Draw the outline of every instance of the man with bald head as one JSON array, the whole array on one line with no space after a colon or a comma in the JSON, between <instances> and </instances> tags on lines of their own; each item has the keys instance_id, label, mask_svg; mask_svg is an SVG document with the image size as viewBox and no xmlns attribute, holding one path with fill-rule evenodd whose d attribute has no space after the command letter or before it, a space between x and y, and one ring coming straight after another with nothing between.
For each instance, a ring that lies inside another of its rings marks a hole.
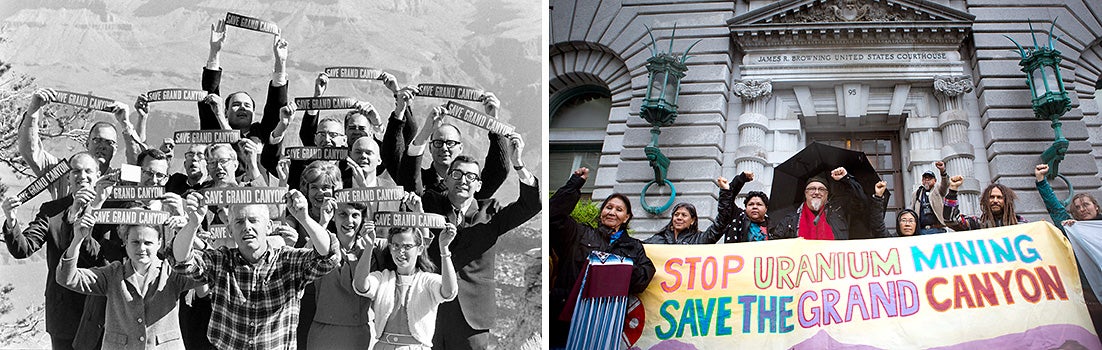
<instances>
[{"instance_id":1,"label":"man with bald head","mask_svg":"<svg viewBox=\"0 0 1102 350\"><path fill-rule=\"evenodd\" d=\"M413 139L403 155L395 181L408 190L422 195L426 190L442 194L448 191L444 181L453 160L464 152L464 140L460 130L457 126L443 122L446 111L441 107L436 107L422 129ZM491 198L504 181L509 171L504 142L508 140L504 135L488 132L489 149L481 172L482 188L475 195L475 199L479 200ZM488 114L496 117L499 103L496 97L491 93L487 93L482 97L482 102ZM421 168L421 158L427 146L432 158L429 168ZM396 123L392 120L387 132L392 132L390 128Z\"/></svg>"},{"instance_id":2,"label":"man with bald head","mask_svg":"<svg viewBox=\"0 0 1102 350\"><path fill-rule=\"evenodd\" d=\"M166 191L180 195L184 195L188 190L199 189L201 184L209 180L207 173L207 169L206 150L208 146L204 144L195 144L190 146L184 155L184 173L175 173L167 179L165 186Z\"/></svg>"},{"instance_id":3,"label":"man with bald head","mask_svg":"<svg viewBox=\"0 0 1102 350\"><path fill-rule=\"evenodd\" d=\"M95 156L84 151L71 157L69 161L71 169L66 180L62 180L72 192L58 199L42 204L33 221L24 229L13 215L13 209L21 204L15 196L3 199L2 208L6 219L3 225L3 236L9 252L16 259L29 258L45 245L47 262L46 303L46 330L50 335L53 349L97 348L101 339L105 301L101 296L97 303L81 294L66 289L55 281L56 269L62 255L74 238L73 228L83 212L99 208L104 202L107 191L100 179L100 165ZM92 238L85 241L77 257L79 267L87 268L106 265L109 261L120 260L125 254L120 242L111 240L108 234L114 225L97 225L93 231ZM82 326L82 315L87 319Z\"/></svg>"},{"instance_id":4,"label":"man with bald head","mask_svg":"<svg viewBox=\"0 0 1102 350\"><path fill-rule=\"evenodd\" d=\"M228 231L237 248L193 249L193 241L207 210L204 197L199 193L190 193L186 200L188 222L180 231L173 244L173 256L177 262L177 272L210 285L212 313L207 334L213 344L220 349L274 349L293 348L296 343L296 331L301 295L307 284L331 272L339 260L337 240L307 214L307 201L304 195L296 190L291 190L286 197L288 211L302 224L312 243L312 248L271 247L265 238L273 231L269 206L261 204L236 205L228 208Z\"/></svg>"},{"instance_id":5,"label":"man with bald head","mask_svg":"<svg viewBox=\"0 0 1102 350\"><path fill-rule=\"evenodd\" d=\"M63 160L47 151L42 144L40 134L40 120L41 116L40 109L49 103L55 100L55 92L51 89L39 89L34 92L19 128L18 143L19 153L37 177L42 175ZM88 136L85 146L86 152L98 161L99 170L102 174L107 172L114 155L118 147L118 139L117 130L114 124L100 121L95 123L90 127ZM55 200L69 194L68 182L58 181L48 189ZM117 102L113 106L113 112L119 118L125 118L129 107L123 103Z\"/></svg>"}]
</instances>

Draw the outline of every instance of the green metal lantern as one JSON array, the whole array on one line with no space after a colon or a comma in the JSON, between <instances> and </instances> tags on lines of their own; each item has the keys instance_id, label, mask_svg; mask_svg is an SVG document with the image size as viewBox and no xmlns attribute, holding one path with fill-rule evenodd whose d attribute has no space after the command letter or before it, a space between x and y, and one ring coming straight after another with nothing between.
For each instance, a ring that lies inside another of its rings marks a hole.
<instances>
[{"instance_id":1,"label":"green metal lantern","mask_svg":"<svg viewBox=\"0 0 1102 350\"><path fill-rule=\"evenodd\" d=\"M1074 194L1071 184L1066 177L1059 173L1059 163L1064 159L1070 142L1064 137L1060 118L1071 109L1071 102L1063 82L1059 67L1062 58L1060 52L1053 47L1053 32L1055 25L1055 18L1050 28L1047 46L1038 46L1033 27L1029 22L1030 33L1033 40L1033 48L1025 49L1010 37L1003 35L1015 43L1021 58L1019 64L1027 75L1026 82L1030 89L1032 97L1032 109L1038 119L1049 120L1054 131L1054 143L1042 153L1042 161L1049 165L1050 171L1046 177L1050 180L1060 177L1068 185L1070 194L1063 204L1067 205Z\"/></svg>"},{"instance_id":2,"label":"green metal lantern","mask_svg":"<svg viewBox=\"0 0 1102 350\"><path fill-rule=\"evenodd\" d=\"M676 23L670 38L669 48L667 52L660 52L649 27L647 29L652 42L651 49L652 57L647 60L648 82L646 93L640 111L640 117L652 125L651 132L651 141L644 149L650 165L654 171L654 179L646 184L641 192L640 199L644 210L653 214L658 214L668 209L674 202L676 195L676 190L671 182L666 177L670 164L670 159L663 154L658 146L658 139L661 132L660 127L672 125L678 116L678 98L681 80L685 76L688 69L684 62L690 57L687 52L700 41L695 42L687 48L683 54L676 55L672 52L673 40L676 33ZM646 192L654 183L660 186L670 186L671 195L665 204L656 208L648 205L646 199Z\"/></svg>"}]
</instances>

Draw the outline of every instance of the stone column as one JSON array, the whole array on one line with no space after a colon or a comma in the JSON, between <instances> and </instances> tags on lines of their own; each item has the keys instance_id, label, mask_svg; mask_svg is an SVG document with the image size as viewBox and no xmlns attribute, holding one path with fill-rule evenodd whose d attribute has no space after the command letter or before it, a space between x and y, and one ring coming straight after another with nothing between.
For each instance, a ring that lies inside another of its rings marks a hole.
<instances>
[{"instance_id":1,"label":"stone column","mask_svg":"<svg viewBox=\"0 0 1102 350\"><path fill-rule=\"evenodd\" d=\"M967 114L963 107L963 96L973 90L973 83L970 76L937 76L934 81L934 87L935 95L941 104L942 112L938 117L938 124L944 138L944 144L941 148L941 157L946 164L947 171L950 176L956 175L973 174L974 148L968 139L968 129L970 125ZM978 180L973 177L965 176L965 181L959 192L960 209L963 214L972 215L979 213L979 198L981 186Z\"/></svg>"},{"instance_id":2,"label":"stone column","mask_svg":"<svg viewBox=\"0 0 1102 350\"><path fill-rule=\"evenodd\" d=\"M764 145L768 122L764 111L772 95L771 80L761 79L736 80L733 87L733 94L741 99L744 105L743 113L738 117L738 138L739 142L735 157L735 175L745 171L752 171L759 179L765 168L767 152Z\"/></svg>"}]
</instances>

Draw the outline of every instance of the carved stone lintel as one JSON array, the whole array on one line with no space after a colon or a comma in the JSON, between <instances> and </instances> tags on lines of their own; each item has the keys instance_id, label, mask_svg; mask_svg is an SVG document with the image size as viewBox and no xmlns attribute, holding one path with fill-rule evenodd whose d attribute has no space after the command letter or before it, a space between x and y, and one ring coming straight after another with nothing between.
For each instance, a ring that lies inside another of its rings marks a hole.
<instances>
[{"instance_id":1,"label":"carved stone lintel","mask_svg":"<svg viewBox=\"0 0 1102 350\"><path fill-rule=\"evenodd\" d=\"M736 81L733 88L733 93L745 101L751 101L770 96L772 93L772 89L771 80L765 79L749 79Z\"/></svg>"},{"instance_id":2,"label":"carved stone lintel","mask_svg":"<svg viewBox=\"0 0 1102 350\"><path fill-rule=\"evenodd\" d=\"M811 6L805 10L780 19L776 23L808 23L831 22L890 22L914 20L923 20L921 16L913 12L905 11L882 3L857 0L829 0L820 4Z\"/></svg>"},{"instance_id":3,"label":"carved stone lintel","mask_svg":"<svg viewBox=\"0 0 1102 350\"><path fill-rule=\"evenodd\" d=\"M973 89L973 83L970 76L936 76L933 85L936 93L945 97L956 97L972 91Z\"/></svg>"}]
</instances>

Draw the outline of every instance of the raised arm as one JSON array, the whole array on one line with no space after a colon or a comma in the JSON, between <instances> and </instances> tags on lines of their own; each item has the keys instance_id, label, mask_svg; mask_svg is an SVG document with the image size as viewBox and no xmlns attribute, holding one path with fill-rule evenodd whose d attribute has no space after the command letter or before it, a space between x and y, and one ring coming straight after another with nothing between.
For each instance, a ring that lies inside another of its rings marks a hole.
<instances>
[{"instance_id":1,"label":"raised arm","mask_svg":"<svg viewBox=\"0 0 1102 350\"><path fill-rule=\"evenodd\" d=\"M481 173L481 177L483 181L481 189L475 195L475 199L487 199L492 197L504 182L509 172L509 161L510 157L507 153L509 149L507 144L513 135L502 135L492 132L488 132L488 140L489 146ZM487 92L482 96L482 102L487 113L491 116L496 118L500 107L500 102L493 93Z\"/></svg>"},{"instance_id":2,"label":"raised arm","mask_svg":"<svg viewBox=\"0 0 1102 350\"><path fill-rule=\"evenodd\" d=\"M204 67L201 79L201 86L203 90L216 96L220 94L220 83L222 70L220 64L220 53L226 37L225 24L222 19L211 25L210 42L210 48L207 62ZM200 127L200 129L209 130L229 130L228 125L222 126L217 117L217 113L223 113L218 106L214 106L208 102L200 101L197 105Z\"/></svg>"},{"instance_id":3,"label":"raised arm","mask_svg":"<svg viewBox=\"0 0 1102 350\"><path fill-rule=\"evenodd\" d=\"M1057 197L1054 191L1046 178L1049 168L1048 164L1039 164L1035 166L1036 187L1041 196L1047 211L1055 224L1063 230L1061 223L1072 218L1063 204Z\"/></svg>"},{"instance_id":4,"label":"raised arm","mask_svg":"<svg viewBox=\"0 0 1102 350\"><path fill-rule=\"evenodd\" d=\"M330 235L324 226L310 217L307 211L307 200L303 194L297 190L291 190L286 194L287 210L305 230L309 237L315 251L322 256L329 256L331 252L330 249ZM328 200L321 211L328 211L330 219L332 216L332 211L335 210L335 201L331 206ZM322 213L324 218L326 213Z\"/></svg>"},{"instance_id":5,"label":"raised arm","mask_svg":"<svg viewBox=\"0 0 1102 350\"><path fill-rule=\"evenodd\" d=\"M884 220L886 208L890 194L887 190L887 183L884 181L880 181L875 185L874 195L870 198L869 219L868 225L870 229L876 237L893 237L897 235L893 232L889 231Z\"/></svg>"},{"instance_id":6,"label":"raised arm","mask_svg":"<svg viewBox=\"0 0 1102 350\"><path fill-rule=\"evenodd\" d=\"M138 133L134 125L129 118L129 106L121 102L116 102L112 107L112 112L122 130L121 145L124 150L127 164L137 164L137 155L147 147L144 141ZM145 109L148 105L143 101L144 94L138 98L135 104L136 109L141 103ZM137 113L144 116L147 112L143 111Z\"/></svg>"},{"instance_id":7,"label":"raised arm","mask_svg":"<svg viewBox=\"0 0 1102 350\"><path fill-rule=\"evenodd\" d=\"M199 192L191 192L187 197L184 204L188 215L188 221L177 233L172 243L173 257L177 263L181 263L189 261L195 237L201 223L207 214L207 208L204 197Z\"/></svg>"},{"instance_id":8,"label":"raised arm","mask_svg":"<svg viewBox=\"0 0 1102 350\"><path fill-rule=\"evenodd\" d=\"M51 89L38 89L32 94L30 103L24 114L19 127L18 144L19 152L26 163L36 175L40 175L46 171L54 164L58 163L58 158L46 151L42 146L40 136L40 109L55 99L55 92ZM59 192L54 198L62 196Z\"/></svg>"},{"instance_id":9,"label":"raised arm","mask_svg":"<svg viewBox=\"0 0 1102 350\"><path fill-rule=\"evenodd\" d=\"M550 230L548 234L552 251L556 251L560 249L570 249L571 243L577 240L578 235L577 228L580 224L575 221L570 215L580 199L580 190L589 176L589 169L583 167L576 170L564 185L555 192L549 200L549 213L548 217Z\"/></svg>"},{"instance_id":10,"label":"raised arm","mask_svg":"<svg viewBox=\"0 0 1102 350\"><path fill-rule=\"evenodd\" d=\"M274 40L273 45L273 53L275 57L272 79L268 87L265 105L259 126L259 130L251 130L250 134L256 136L261 140L262 144L273 144L280 140L272 140L272 134L281 120L280 108L288 104L288 93L286 67L286 61L288 54L288 44L284 39L277 35Z\"/></svg>"},{"instance_id":11,"label":"raised arm","mask_svg":"<svg viewBox=\"0 0 1102 350\"><path fill-rule=\"evenodd\" d=\"M77 223L73 224L74 237L68 248L64 251L57 268L55 279L57 283L79 293L93 295L106 295L108 282L105 276L103 267L92 269L77 268L77 261L84 241L90 237L96 221L94 216L89 211Z\"/></svg>"},{"instance_id":12,"label":"raised arm","mask_svg":"<svg viewBox=\"0 0 1102 350\"><path fill-rule=\"evenodd\" d=\"M938 188L939 193L943 195L947 192L949 184L949 178L945 166L944 162L939 161L934 164L937 169L938 169L940 178Z\"/></svg>"},{"instance_id":13,"label":"raised arm","mask_svg":"<svg viewBox=\"0 0 1102 350\"><path fill-rule=\"evenodd\" d=\"M718 242L724 233L724 229L734 220L736 212L741 213L741 209L737 208L734 202L735 194L739 191L745 183L753 179L753 172L744 172L735 177L735 181L733 187L724 176L719 177L714 181L720 190L718 201L717 215L712 225L702 233L702 237L703 243L711 244Z\"/></svg>"},{"instance_id":14,"label":"raised arm","mask_svg":"<svg viewBox=\"0 0 1102 350\"><path fill-rule=\"evenodd\" d=\"M441 254L441 269L442 283L439 291L444 300L449 300L455 298L458 292L458 288L457 275L451 258L452 254L449 248L449 246L457 234L457 230L453 223L447 223L439 239L439 247Z\"/></svg>"},{"instance_id":15,"label":"raised arm","mask_svg":"<svg viewBox=\"0 0 1102 350\"><path fill-rule=\"evenodd\" d=\"M407 121L407 116L412 114L410 103L418 91L417 87L406 87L395 92L395 109L388 120L383 139L380 145L380 149L385 170L388 171L397 184L412 192L412 186L407 187L407 181L399 176L399 169L406 151L407 141L413 139L415 132L414 124Z\"/></svg>"},{"instance_id":16,"label":"raised arm","mask_svg":"<svg viewBox=\"0 0 1102 350\"><path fill-rule=\"evenodd\" d=\"M375 230L364 230L364 234L361 238L361 244L364 248L361 254L359 261L356 265L353 276L352 283L353 291L363 296L373 299L379 284L378 279L371 277L372 259L375 247L376 238L376 234Z\"/></svg>"},{"instance_id":17,"label":"raised arm","mask_svg":"<svg viewBox=\"0 0 1102 350\"><path fill-rule=\"evenodd\" d=\"M40 211L25 230L20 231L18 221L13 215L13 209L21 204L15 196L9 196L2 202L2 207L6 217L3 226L3 239L10 254L17 259L23 259L29 257L39 250L46 242L46 238L49 231L49 217Z\"/></svg>"}]
</instances>

